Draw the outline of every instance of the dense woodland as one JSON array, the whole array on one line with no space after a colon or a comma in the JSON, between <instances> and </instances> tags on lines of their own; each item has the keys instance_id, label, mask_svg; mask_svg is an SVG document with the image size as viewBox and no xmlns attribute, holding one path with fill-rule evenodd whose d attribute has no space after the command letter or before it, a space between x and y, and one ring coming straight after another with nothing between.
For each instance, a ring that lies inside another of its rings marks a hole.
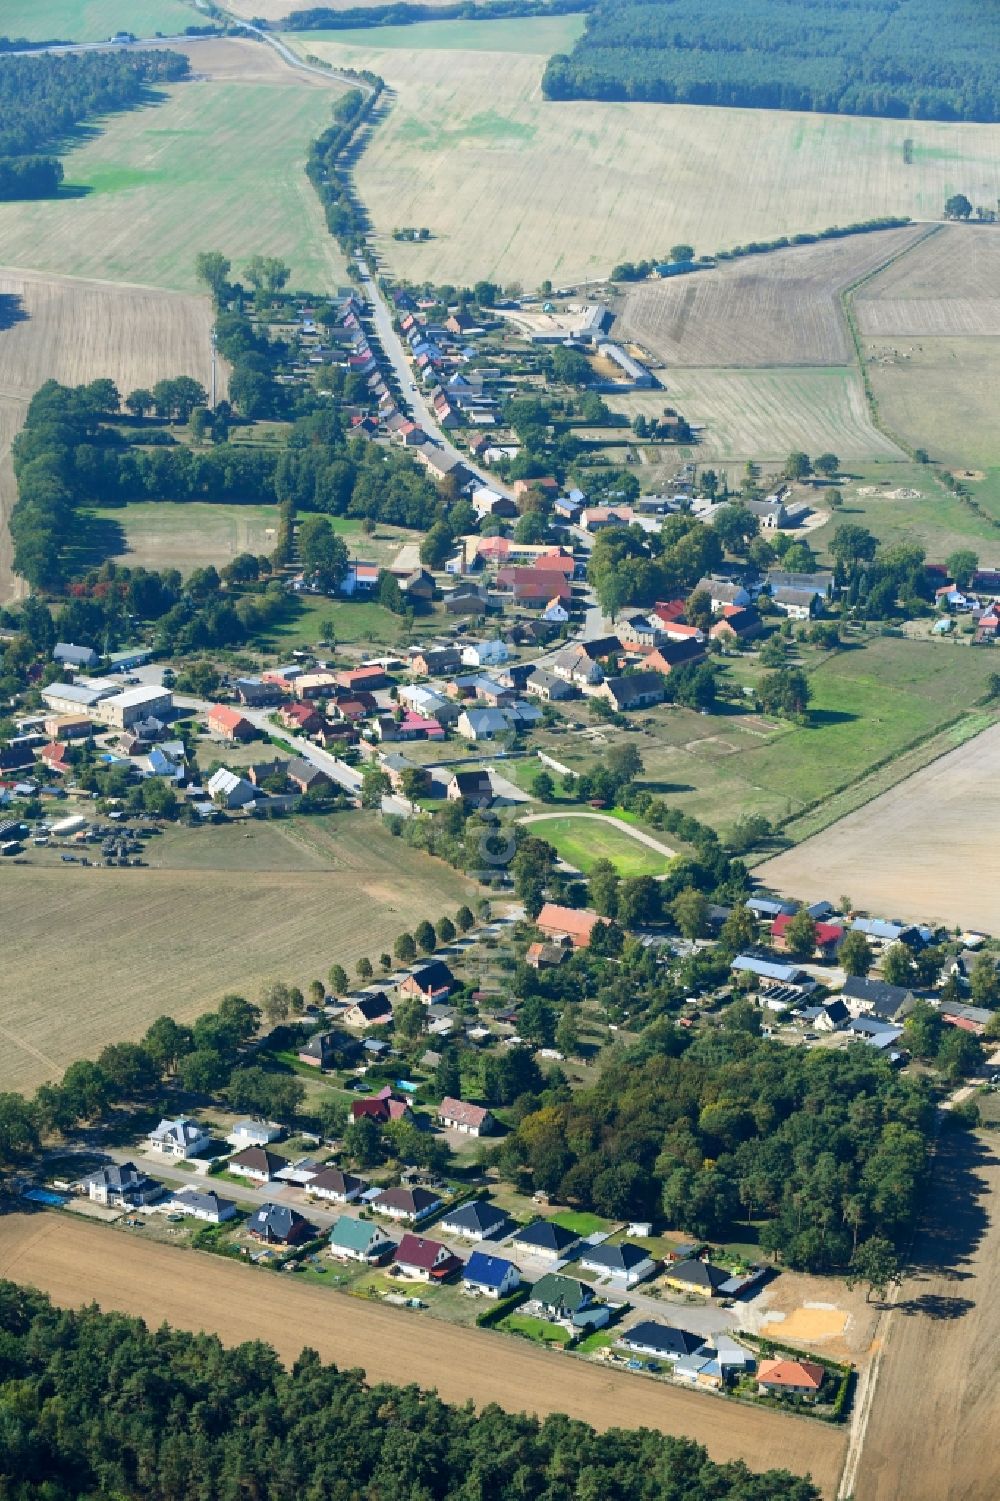
<instances>
[{"instance_id":1,"label":"dense woodland","mask_svg":"<svg viewBox=\"0 0 1000 1501\"><path fill-rule=\"evenodd\" d=\"M155 100L154 85L183 79L189 72L188 59L170 51L117 51L31 57L0 56L0 199L47 196L58 190L63 171L55 158L82 124L114 111L127 110Z\"/></svg>"},{"instance_id":2,"label":"dense woodland","mask_svg":"<svg viewBox=\"0 0 1000 1501\"><path fill-rule=\"evenodd\" d=\"M587 30L570 55L556 55L547 65L542 88L549 99L590 98L816 111L901 118L979 121L1000 121L1000 84L995 63L1000 50L1000 12L975 0L740 0L601 0L587 22Z\"/></svg>"}]
</instances>

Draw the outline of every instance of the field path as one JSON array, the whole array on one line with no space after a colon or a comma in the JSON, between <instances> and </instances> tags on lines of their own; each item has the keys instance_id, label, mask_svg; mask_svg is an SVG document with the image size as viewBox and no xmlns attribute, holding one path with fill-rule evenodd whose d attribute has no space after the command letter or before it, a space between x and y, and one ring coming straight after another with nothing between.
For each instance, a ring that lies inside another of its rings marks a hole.
<instances>
[{"instance_id":1,"label":"field path","mask_svg":"<svg viewBox=\"0 0 1000 1501\"><path fill-rule=\"evenodd\" d=\"M743 1459L757 1471L777 1466L811 1474L828 1498L833 1496L842 1461L845 1434L821 1423L769 1410L737 1407L714 1396L676 1389L534 1347L516 1339L434 1322L422 1315L384 1307L219 1258L131 1238L130 1234L47 1212L39 1215L10 1214L0 1219L0 1275L34 1285L66 1307L92 1303L142 1317L153 1329L164 1321L192 1330L214 1332L229 1344L262 1339L274 1345L285 1360L294 1360L306 1344L343 1368L363 1367L371 1380L434 1387L449 1402L497 1403L509 1411L565 1412L598 1428L643 1426L703 1442L716 1462Z\"/></svg>"},{"instance_id":2,"label":"field path","mask_svg":"<svg viewBox=\"0 0 1000 1501\"><path fill-rule=\"evenodd\" d=\"M609 825L648 847L668 859L673 859L677 852L643 830L638 829L624 821L606 817L598 812L568 811L530 814L523 817L518 822L525 824L533 824L550 820L570 818L577 819L590 819L605 825Z\"/></svg>"}]
</instances>

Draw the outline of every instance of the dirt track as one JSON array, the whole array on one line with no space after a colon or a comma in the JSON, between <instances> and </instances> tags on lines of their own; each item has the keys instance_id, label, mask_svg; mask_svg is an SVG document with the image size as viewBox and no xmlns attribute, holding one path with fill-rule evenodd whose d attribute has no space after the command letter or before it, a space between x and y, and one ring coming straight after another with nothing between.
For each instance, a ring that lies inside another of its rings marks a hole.
<instances>
[{"instance_id":1,"label":"dirt track","mask_svg":"<svg viewBox=\"0 0 1000 1501\"><path fill-rule=\"evenodd\" d=\"M826 1496L833 1496L843 1456L845 1434L818 1423L765 1410L741 1409L706 1394L690 1393L593 1366L496 1335L434 1323L423 1316L351 1299L271 1273L176 1248L140 1241L120 1232L49 1213L0 1217L0 1275L35 1285L67 1307L91 1302L141 1316L154 1328L163 1321L219 1334L228 1344L263 1338L292 1360L306 1344L343 1367L363 1367L371 1380L435 1387L447 1401L495 1402L512 1411L565 1412L600 1428L644 1426L690 1437L704 1444L715 1461L743 1459L756 1470L782 1466L801 1473L808 1468Z\"/></svg>"}]
</instances>

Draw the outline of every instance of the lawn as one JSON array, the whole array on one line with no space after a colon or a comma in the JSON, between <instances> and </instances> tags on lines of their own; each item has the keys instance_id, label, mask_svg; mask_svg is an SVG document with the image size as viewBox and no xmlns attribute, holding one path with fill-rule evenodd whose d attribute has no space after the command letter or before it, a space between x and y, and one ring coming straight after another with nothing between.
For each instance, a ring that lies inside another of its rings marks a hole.
<instances>
[{"instance_id":1,"label":"lawn","mask_svg":"<svg viewBox=\"0 0 1000 1501\"><path fill-rule=\"evenodd\" d=\"M986 562L1000 549L1000 534L996 525L944 487L929 467L908 461L899 463L851 464L849 477L839 484L845 505L830 513L830 521L809 535L809 544L829 561L826 551L838 526L849 524L863 525L887 545L902 542L923 547L930 561L942 561L956 549L972 547ZM1000 469L996 469L992 486L987 480L969 485L983 505L1000 518ZM918 491L917 499L888 498L902 490ZM858 492L876 487L878 493L865 495Z\"/></svg>"},{"instance_id":2,"label":"lawn","mask_svg":"<svg viewBox=\"0 0 1000 1501\"><path fill-rule=\"evenodd\" d=\"M515 1313L509 1315L499 1322L495 1327L501 1331L526 1337L543 1345L567 1345L571 1337L569 1331L540 1318Z\"/></svg>"},{"instance_id":3,"label":"lawn","mask_svg":"<svg viewBox=\"0 0 1000 1501\"><path fill-rule=\"evenodd\" d=\"M610 818L599 821L593 817L582 817L569 813L555 818L546 818L531 826L531 832L554 846L562 859L586 875L599 859L611 860L622 877L661 875L669 868L670 861L632 837Z\"/></svg>"},{"instance_id":4,"label":"lawn","mask_svg":"<svg viewBox=\"0 0 1000 1501\"><path fill-rule=\"evenodd\" d=\"M552 1222L581 1236L588 1236L594 1233L604 1231L609 1228L609 1222L595 1214L588 1212L564 1210L550 1217Z\"/></svg>"},{"instance_id":5,"label":"lawn","mask_svg":"<svg viewBox=\"0 0 1000 1501\"><path fill-rule=\"evenodd\" d=\"M325 627L332 624L336 646L356 645L398 648L408 637L406 621L375 601L367 600L342 600L300 596L291 598L285 620L266 628L255 641L262 650L284 653L299 647L315 647Z\"/></svg>"},{"instance_id":6,"label":"lawn","mask_svg":"<svg viewBox=\"0 0 1000 1501\"><path fill-rule=\"evenodd\" d=\"M65 41L86 42L103 41L121 30L131 31L138 37L150 37L161 31L166 36L182 32L187 26L205 23L205 16L183 0L4 0L0 22L0 31L9 38L33 41Z\"/></svg>"},{"instance_id":7,"label":"lawn","mask_svg":"<svg viewBox=\"0 0 1000 1501\"><path fill-rule=\"evenodd\" d=\"M211 564L220 569L239 553L266 554L274 549L278 510L273 506L254 504L171 503L154 501L92 508L83 518L83 548L95 566L106 558L152 569L179 568L185 575L196 568Z\"/></svg>"}]
</instances>

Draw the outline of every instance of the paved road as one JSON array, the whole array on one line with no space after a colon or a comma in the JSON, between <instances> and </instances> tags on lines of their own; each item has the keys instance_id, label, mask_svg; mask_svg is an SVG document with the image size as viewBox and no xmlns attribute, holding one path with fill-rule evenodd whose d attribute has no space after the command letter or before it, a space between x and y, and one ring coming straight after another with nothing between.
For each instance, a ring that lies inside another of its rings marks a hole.
<instances>
[{"instance_id":1,"label":"paved road","mask_svg":"<svg viewBox=\"0 0 1000 1501\"><path fill-rule=\"evenodd\" d=\"M648 847L668 859L673 859L677 852L646 832L631 825L623 820L610 818L598 812L579 811L574 808L569 810L540 813L526 815L517 821L526 824L531 824L568 817L594 820L606 825L611 824L618 830Z\"/></svg>"}]
</instances>

